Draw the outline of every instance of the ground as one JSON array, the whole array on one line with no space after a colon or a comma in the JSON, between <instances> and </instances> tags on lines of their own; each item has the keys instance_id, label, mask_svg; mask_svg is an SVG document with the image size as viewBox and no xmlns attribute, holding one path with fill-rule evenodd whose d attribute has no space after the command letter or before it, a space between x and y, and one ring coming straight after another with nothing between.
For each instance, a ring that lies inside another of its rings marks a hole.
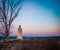
<instances>
[{"instance_id":1,"label":"ground","mask_svg":"<svg viewBox=\"0 0 60 50\"><path fill-rule=\"evenodd\" d=\"M41 38L37 39L37 38L32 39L33 38L29 39L18 40L8 41L10 42L6 41L5 41L1 43L0 41L0 50L60 50L60 38Z\"/></svg>"}]
</instances>

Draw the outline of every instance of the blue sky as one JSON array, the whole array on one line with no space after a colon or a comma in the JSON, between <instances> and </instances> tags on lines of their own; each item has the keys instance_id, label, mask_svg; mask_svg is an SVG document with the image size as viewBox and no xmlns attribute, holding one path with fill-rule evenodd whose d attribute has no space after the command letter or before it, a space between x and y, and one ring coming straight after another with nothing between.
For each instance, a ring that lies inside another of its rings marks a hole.
<instances>
[{"instance_id":1,"label":"blue sky","mask_svg":"<svg viewBox=\"0 0 60 50\"><path fill-rule=\"evenodd\" d=\"M60 1L58 0L23 0L22 5L21 11L20 12L18 16L14 21L13 23L14 23L16 28L15 28L17 31L18 25L22 25L23 31L23 35L59 35L58 31L59 32L58 30L60 26L59 24L60 18L60 2L59 4Z\"/></svg>"}]
</instances>

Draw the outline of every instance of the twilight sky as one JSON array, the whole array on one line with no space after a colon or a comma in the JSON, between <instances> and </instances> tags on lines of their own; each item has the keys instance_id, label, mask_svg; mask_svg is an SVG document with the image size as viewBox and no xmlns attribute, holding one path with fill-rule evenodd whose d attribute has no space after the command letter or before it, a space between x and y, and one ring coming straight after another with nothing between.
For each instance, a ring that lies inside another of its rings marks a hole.
<instances>
[{"instance_id":1,"label":"twilight sky","mask_svg":"<svg viewBox=\"0 0 60 50\"><path fill-rule=\"evenodd\" d=\"M15 28L13 30L14 33L15 31L18 32L16 31L19 25L23 26L22 27L23 33L23 35L42 35L40 36L47 35L52 35L50 36L55 35L60 35L59 33L59 29L60 25L59 26L60 22L59 23L60 19L60 1L58 0L24 0L22 3L22 7L20 12L18 16L14 21L13 23Z\"/></svg>"}]
</instances>

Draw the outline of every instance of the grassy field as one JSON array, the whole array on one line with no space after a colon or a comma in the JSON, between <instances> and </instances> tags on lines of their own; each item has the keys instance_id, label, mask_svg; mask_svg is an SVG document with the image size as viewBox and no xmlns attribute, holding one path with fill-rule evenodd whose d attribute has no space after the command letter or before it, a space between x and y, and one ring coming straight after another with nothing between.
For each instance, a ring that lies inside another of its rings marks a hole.
<instances>
[{"instance_id":1,"label":"grassy field","mask_svg":"<svg viewBox=\"0 0 60 50\"><path fill-rule=\"evenodd\" d=\"M0 50L60 50L60 38L42 38L36 39L38 38L33 39L32 38L28 39L18 40L8 41L10 42L4 41L2 44L0 41Z\"/></svg>"}]
</instances>

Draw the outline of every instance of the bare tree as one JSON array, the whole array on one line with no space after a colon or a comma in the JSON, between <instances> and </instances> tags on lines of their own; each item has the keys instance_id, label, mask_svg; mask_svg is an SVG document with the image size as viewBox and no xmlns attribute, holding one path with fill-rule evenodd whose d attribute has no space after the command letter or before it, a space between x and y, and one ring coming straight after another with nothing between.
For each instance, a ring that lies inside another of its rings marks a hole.
<instances>
[{"instance_id":1,"label":"bare tree","mask_svg":"<svg viewBox=\"0 0 60 50\"><path fill-rule=\"evenodd\" d=\"M21 0L16 1L18 0L0 0L0 26L4 27L3 28L3 30L6 36L6 39L9 39L10 28L12 23L17 16L19 12L19 11L21 8Z\"/></svg>"}]
</instances>

